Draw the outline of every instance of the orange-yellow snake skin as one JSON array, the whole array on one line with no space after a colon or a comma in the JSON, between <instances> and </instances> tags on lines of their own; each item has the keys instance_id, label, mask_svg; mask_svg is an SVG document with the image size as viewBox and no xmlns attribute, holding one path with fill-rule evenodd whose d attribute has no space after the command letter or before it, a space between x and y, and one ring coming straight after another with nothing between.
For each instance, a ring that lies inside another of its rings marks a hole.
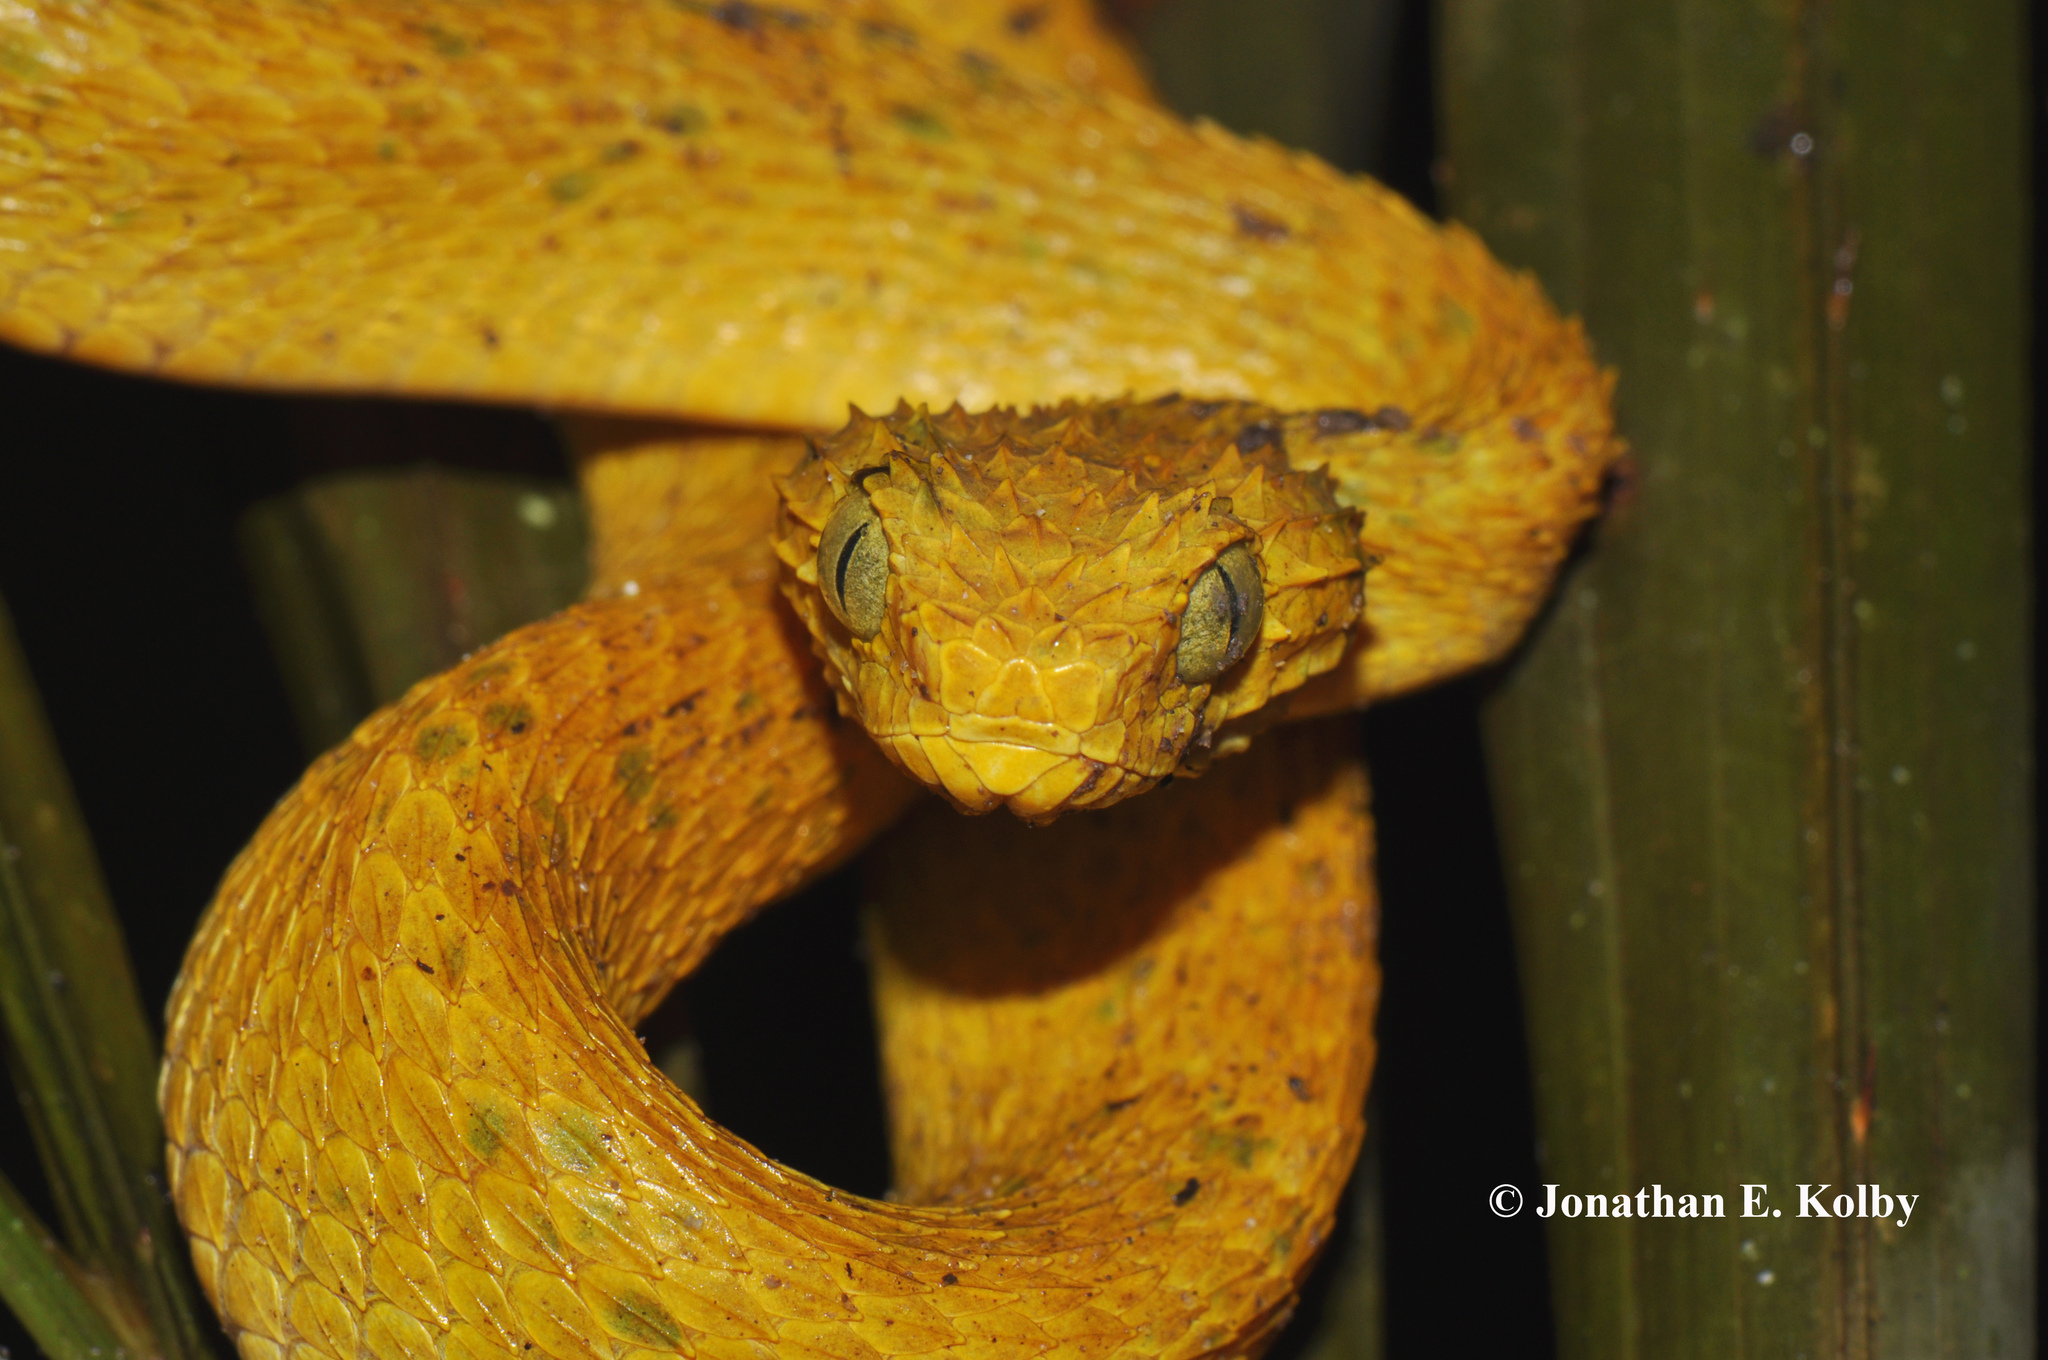
<instances>
[{"instance_id":1,"label":"orange-yellow snake skin","mask_svg":"<svg viewBox=\"0 0 2048 1360\"><path fill-rule=\"evenodd\" d=\"M212 383L463 396L566 409L597 540L593 597L424 682L311 767L228 871L173 996L161 1093L172 1183L200 1276L246 1360L552 1360L1253 1355L1276 1333L1329 1225L1360 1136L1377 982L1366 787L1342 718L1255 729L1277 718L1338 712L1500 656L1529 618L1614 455L1606 376L1532 285L1368 181L1159 111L1130 63L1073 4L929 14L860 0L722 4L633 0L44 0L0 7L0 340L88 362ZM926 804L876 859L870 932L895 1167L892 1201L860 1200L776 1165L718 1127L652 1067L632 1025L740 919L845 858L911 807L917 791L840 710L882 723L896 762L964 804L1040 815L1125 796L1247 743L1207 774L1040 830ZM1124 472L1031 461L1089 456L1093 433L888 447L873 468L805 463L802 439L867 411L1165 396L1186 416ZM812 558L851 474L889 532L891 628L856 646L816 603ZM1232 544L1258 549L1270 607L1242 670L1194 683L1169 670L1193 583Z\"/></svg>"}]
</instances>

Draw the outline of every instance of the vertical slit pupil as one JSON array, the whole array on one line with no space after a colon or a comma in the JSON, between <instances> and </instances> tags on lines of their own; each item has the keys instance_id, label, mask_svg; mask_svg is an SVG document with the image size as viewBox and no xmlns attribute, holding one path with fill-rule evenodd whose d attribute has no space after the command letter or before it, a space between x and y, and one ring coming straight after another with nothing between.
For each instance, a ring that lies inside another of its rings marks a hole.
<instances>
[{"instance_id":1,"label":"vertical slit pupil","mask_svg":"<svg viewBox=\"0 0 2048 1360\"><path fill-rule=\"evenodd\" d=\"M865 523L850 536L843 546L836 565L834 588L843 610L845 606L845 585L850 563L856 551L873 525Z\"/></svg>"}]
</instances>

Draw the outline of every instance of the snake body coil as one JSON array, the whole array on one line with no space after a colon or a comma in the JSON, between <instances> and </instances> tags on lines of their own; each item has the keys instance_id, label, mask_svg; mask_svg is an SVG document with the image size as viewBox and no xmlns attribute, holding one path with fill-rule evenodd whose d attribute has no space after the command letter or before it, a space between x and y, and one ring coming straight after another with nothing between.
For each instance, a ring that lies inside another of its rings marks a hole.
<instances>
[{"instance_id":1,"label":"snake body coil","mask_svg":"<svg viewBox=\"0 0 2048 1360\"><path fill-rule=\"evenodd\" d=\"M871 752L847 761L815 680L771 665L727 626L740 600L699 584L588 608L518 633L380 715L307 774L228 875L175 999L163 1096L177 1197L202 1277L250 1360L272 1360L299 1344L333 1357L691 1354L1193 1354L1251 1349L1283 1318L1354 1153L1370 1048L1360 1041L1374 992L1362 777L1308 734L1273 742L1238 772L1051 832L1093 851L1049 882L977 885L981 855L926 867L890 922L916 943L893 952L886 986L922 1013L887 1029L898 1076L937 1066L952 1088L897 1102L899 1175L928 1208L860 1201L784 1170L722 1133L651 1067L630 1021L749 909L847 849L902 802L904 787ZM1069 917L1074 889L1110 893L1122 913L1107 939ZM998 924L1039 941L976 966L974 940ZM712 799L753 810L742 820L705 815ZM700 699L709 674L730 675L734 689ZM1015 1064L1027 1053L1039 1080L1020 1084Z\"/></svg>"},{"instance_id":2,"label":"snake body coil","mask_svg":"<svg viewBox=\"0 0 2048 1360\"><path fill-rule=\"evenodd\" d=\"M311 768L228 872L172 999L162 1091L174 1191L199 1272L247 1360L559 1359L1252 1354L1272 1336L1324 1234L1359 1135L1376 983L1364 776L1329 731L1276 729L1222 773L1034 833L1006 820L915 820L886 854L873 939L899 1202L859 1201L777 1166L718 1129L651 1067L631 1025L744 915L849 854L909 805L914 789L836 709L873 721L900 765L972 808L1005 801L1030 816L1123 796L1190 767L1277 694L1299 715L1349 708L1501 655L1531 613L1614 455L1604 373L1531 284L1373 185L1120 96L1136 79L1063 3L1040 28L976 4L929 24L885 4L51 1L0 9L0 340L90 362L206 382L462 396L783 431L751 438L572 420L598 533L595 598L424 683ZM904 455L870 498L884 553L833 557L829 599L815 569L842 485L806 483L792 432L837 427L846 406L1038 404L1179 392L1240 424L1201 432L1208 462L1128 479L1157 504L1115 521L1076 483L1038 500L1056 532L1131 555L1128 598L1075 623L1025 473L976 481ZM789 473L777 547L833 676L821 678L777 594L767 487L728 471ZM919 485L975 532L1010 536L971 571L944 559ZM936 583L957 593L933 640L907 623ZM1377 562L1358 623L1357 566Z\"/></svg>"}]
</instances>

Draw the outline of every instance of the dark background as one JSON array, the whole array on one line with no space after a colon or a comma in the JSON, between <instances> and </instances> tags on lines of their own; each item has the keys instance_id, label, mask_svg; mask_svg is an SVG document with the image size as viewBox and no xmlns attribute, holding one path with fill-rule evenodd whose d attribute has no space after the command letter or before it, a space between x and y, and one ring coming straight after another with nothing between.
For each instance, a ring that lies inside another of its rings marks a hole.
<instances>
[{"instance_id":1,"label":"dark background","mask_svg":"<svg viewBox=\"0 0 2048 1360\"><path fill-rule=\"evenodd\" d=\"M7 413L0 467L0 585L47 707L126 927L149 1014L158 1016L195 921L228 860L304 765L298 738L235 551L233 524L247 505L324 469L415 460L568 475L547 428L532 416L227 394L120 377L0 351L0 410ZM1538 1182L1516 975L1475 719L1489 680L1485 675L1373 710L1364 737L1377 792L1385 981L1375 1099L1384 1170L1389 1354L1542 1357L1553 1355L1542 1236L1532 1216L1499 1221L1485 1207L1493 1184ZM889 1181L852 881L843 875L777 907L729 939L676 1002L700 1038L710 1113L772 1154L846 1189L877 1194ZM1393 26L1385 104L1361 111L1332 154L1376 174L1430 212L1436 211L1427 4L1403 0ZM47 1217L52 1213L16 1106L0 1097L0 1164ZM1318 1280L1276 1355L1297 1356L1322 1307ZM0 1311L0 1344L33 1355L11 1318Z\"/></svg>"}]
</instances>

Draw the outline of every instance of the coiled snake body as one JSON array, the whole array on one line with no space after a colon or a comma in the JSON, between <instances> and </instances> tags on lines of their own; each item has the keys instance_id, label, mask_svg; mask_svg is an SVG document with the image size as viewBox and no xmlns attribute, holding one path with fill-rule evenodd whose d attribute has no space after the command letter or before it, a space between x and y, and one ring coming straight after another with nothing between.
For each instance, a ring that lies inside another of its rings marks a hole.
<instances>
[{"instance_id":1,"label":"coiled snake body","mask_svg":"<svg viewBox=\"0 0 2048 1360\"><path fill-rule=\"evenodd\" d=\"M896 1202L860 1201L775 1165L721 1131L653 1069L630 1027L734 922L857 848L910 805L914 790L835 707L872 724L898 764L971 808L1006 802L1031 818L1127 796L1243 741L1255 719L1341 710L1500 654L1528 616L1613 453L1603 375L1532 287L1373 186L1126 99L1114 53L1064 6L1043 26L970 10L935 29L881 6L351 4L45 4L0 15L0 338L82 359L201 380L454 394L792 430L833 428L848 402L1019 403L1188 392L1135 450L1096 447L1107 407L979 429L915 410L804 452L789 436L666 432L612 418L575 425L600 559L593 598L424 683L314 765L228 872L173 997L162 1091L173 1185L201 1278L248 1359L379 1356L1251 1354L1284 1319L1357 1146L1375 982L1364 776L1327 731L1278 727L1211 776L1040 831L928 809L894 841L877 885L877 987L898 1179ZM1180 652L1206 572L1225 569L1212 659ZM870 527L876 595L829 600ZM832 669L822 677L777 595L779 575ZM779 528L767 472L787 474ZM1355 625L1363 560L1379 560Z\"/></svg>"}]
</instances>

